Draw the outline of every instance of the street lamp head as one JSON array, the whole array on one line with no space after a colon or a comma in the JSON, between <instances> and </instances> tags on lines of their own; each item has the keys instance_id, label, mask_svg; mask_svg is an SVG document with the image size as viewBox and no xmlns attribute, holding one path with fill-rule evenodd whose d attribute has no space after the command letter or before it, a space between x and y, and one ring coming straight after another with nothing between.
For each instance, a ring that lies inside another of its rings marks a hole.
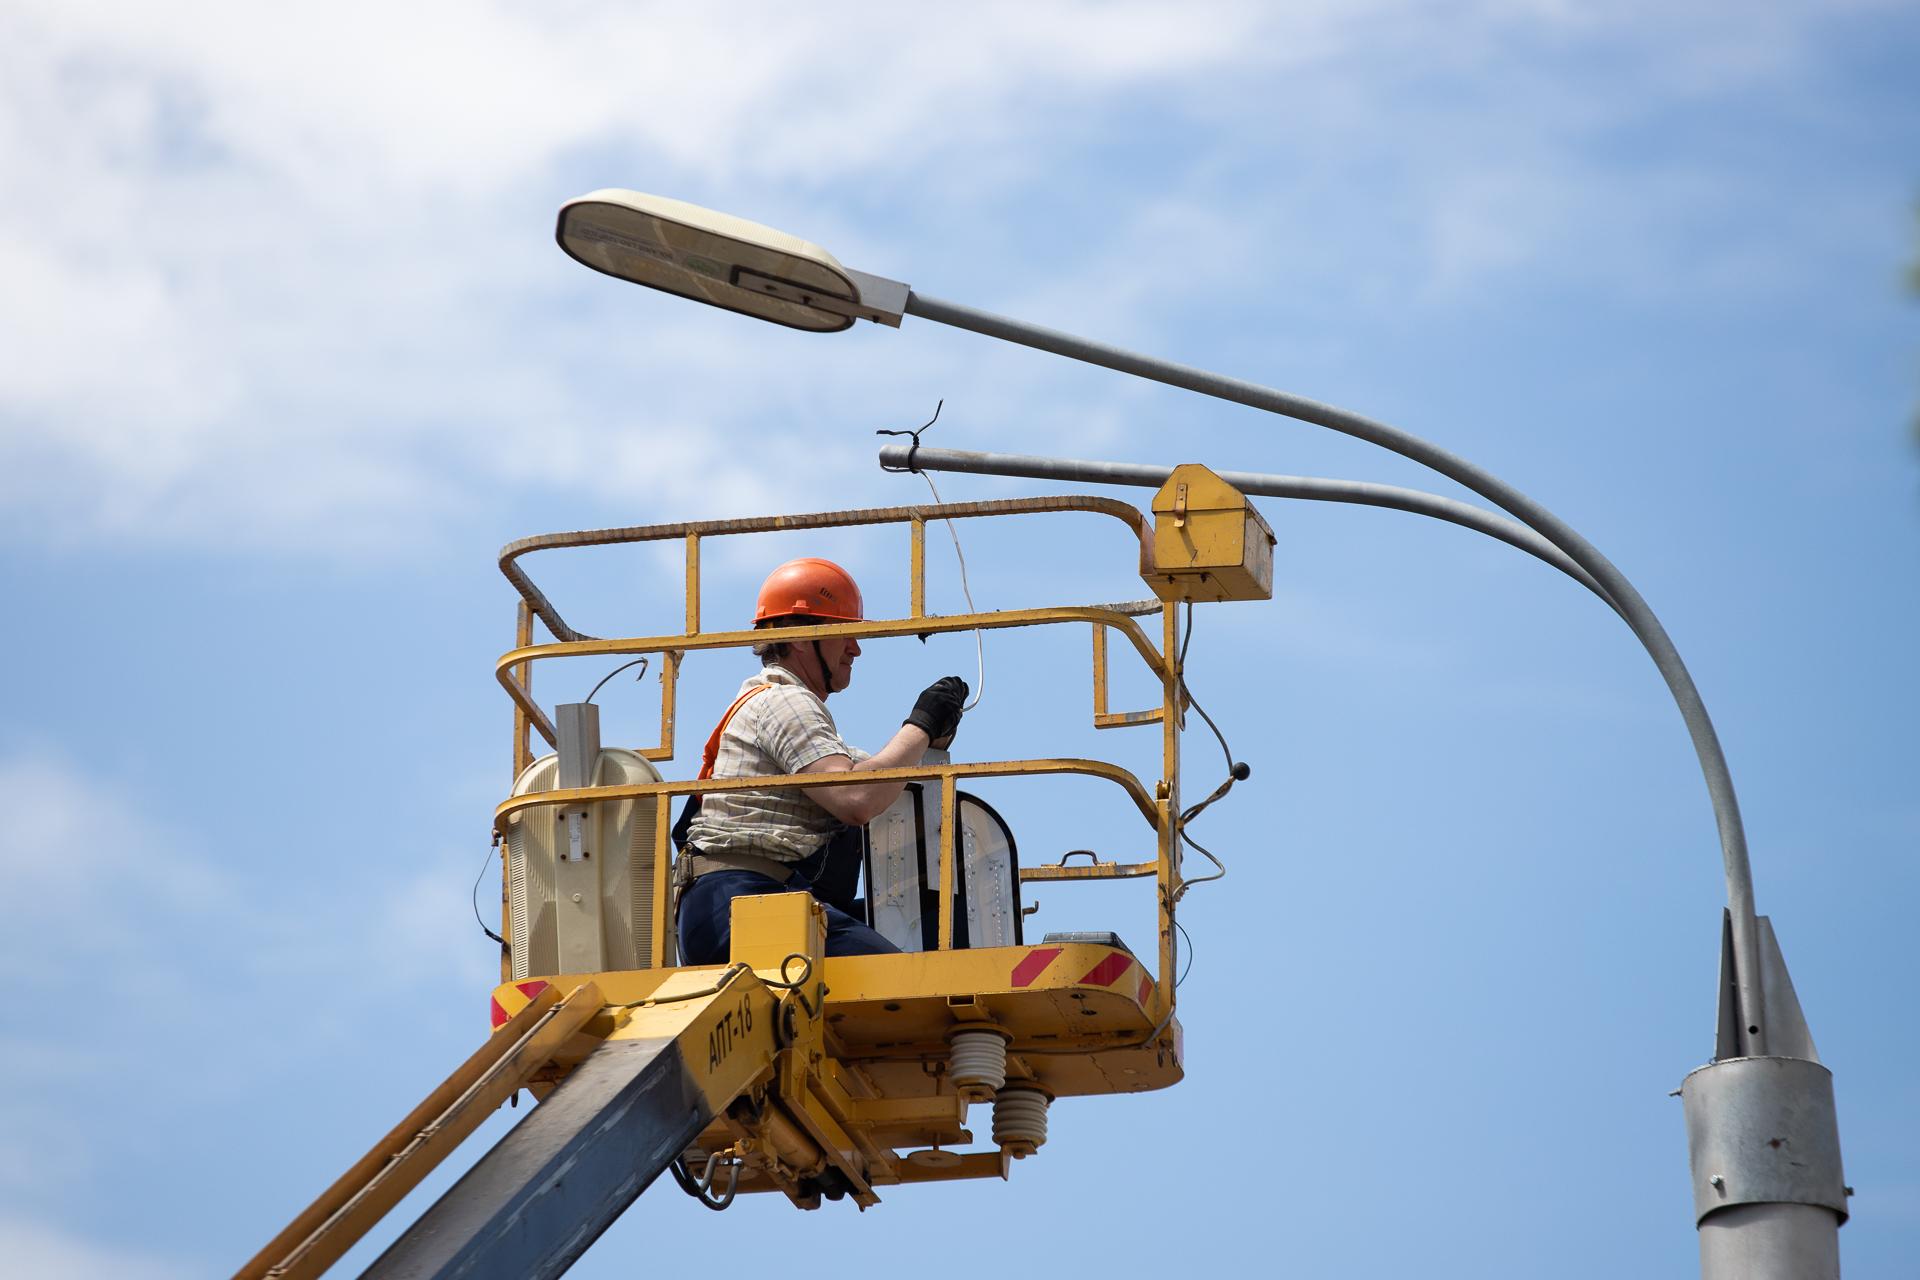
<instances>
[{"instance_id":1,"label":"street lamp head","mask_svg":"<svg viewBox=\"0 0 1920 1280\"><path fill-rule=\"evenodd\" d=\"M559 213L555 239L573 259L613 277L802 330L830 333L847 328L859 317L897 325L906 287L845 268L824 248L766 226L677 200L620 189L602 189L565 203Z\"/></svg>"}]
</instances>

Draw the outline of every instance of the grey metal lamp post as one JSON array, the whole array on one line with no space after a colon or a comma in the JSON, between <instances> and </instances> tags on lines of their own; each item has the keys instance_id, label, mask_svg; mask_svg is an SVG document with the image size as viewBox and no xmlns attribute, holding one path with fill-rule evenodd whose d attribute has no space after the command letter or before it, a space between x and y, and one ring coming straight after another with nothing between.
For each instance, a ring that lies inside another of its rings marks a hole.
<instances>
[{"instance_id":1,"label":"grey metal lamp post","mask_svg":"<svg viewBox=\"0 0 1920 1280\"><path fill-rule=\"evenodd\" d=\"M1368 441L1427 465L1510 513L1511 521L1467 504L1388 487L1290 477L1229 477L1249 493L1368 502L1417 510L1497 536L1572 574L1613 608L1641 640L1670 689L1692 739L1717 819L1727 890L1714 1061L1688 1074L1682 1086L1704 1279L1798 1280L1839 1275L1837 1231L1848 1214L1830 1072L1820 1064L1770 924L1756 913L1748 852L1735 792L1715 730L1683 662L1661 624L1633 586L1604 555L1544 507L1475 465L1408 432L1333 406L922 295L901 283L845 267L820 247L770 228L681 202L622 190L601 190L569 202L560 210L556 237L567 254L608 275L791 327L820 332L844 330L860 319L897 327L908 314L1314 424ZM913 465L954 469L1111 483L1148 483L1111 465L918 450ZM904 448L883 455L904 462Z\"/></svg>"}]
</instances>

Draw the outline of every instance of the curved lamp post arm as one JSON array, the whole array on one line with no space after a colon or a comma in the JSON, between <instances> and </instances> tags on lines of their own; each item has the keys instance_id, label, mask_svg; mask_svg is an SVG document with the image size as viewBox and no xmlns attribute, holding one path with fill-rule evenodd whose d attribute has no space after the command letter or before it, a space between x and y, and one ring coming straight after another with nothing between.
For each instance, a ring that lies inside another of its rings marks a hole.
<instances>
[{"instance_id":1,"label":"curved lamp post arm","mask_svg":"<svg viewBox=\"0 0 1920 1280\"><path fill-rule=\"evenodd\" d=\"M1691 737L1716 813L1727 888L1719 1027L1714 1062L1690 1074L1680 1090L1686 1112L1703 1274L1709 1280L1802 1280L1839 1276L1837 1229L1847 1213L1830 1076L1818 1062L1770 928L1756 915L1748 853L1735 793L1720 744L1693 681L1661 624L1628 580L1588 542L1539 504L1473 464L1405 431L1329 405L914 293L907 284L848 268L821 247L770 227L659 196L610 187L570 201L560 211L554 234L562 249L581 263L619 279L792 328L817 332L843 331L862 319L895 327L911 315L1325 427L1382 446L1447 476L1518 518L1518 524L1467 504L1395 487L1277 476L1273 496L1369 503L1428 514L1489 533L1568 572L1614 608L1643 643L1675 699Z\"/></svg>"},{"instance_id":2,"label":"curved lamp post arm","mask_svg":"<svg viewBox=\"0 0 1920 1280\"><path fill-rule=\"evenodd\" d=\"M1618 614L1621 609L1603 587L1564 553L1526 526L1455 499L1397 486L1341 479L1222 471L1215 474L1242 493L1255 496L1373 506L1428 516L1485 534L1536 557L1580 583ZM1172 468L1163 466L957 450L888 444L879 451L879 463L885 471L930 470L1157 488L1167 480Z\"/></svg>"},{"instance_id":3,"label":"curved lamp post arm","mask_svg":"<svg viewBox=\"0 0 1920 1280\"><path fill-rule=\"evenodd\" d=\"M1722 852L1730 918L1742 1057L1765 1055L1768 1029L1763 1013L1757 920L1749 855L1735 791L1718 737L1688 670L1660 622L1632 584L1604 555L1546 508L1478 466L1408 432L1352 412L1292 394L1130 351L909 291L903 313L1331 429L1380 446L1424 465L1488 499L1534 530L1593 578L1646 648L1674 698L1692 740L1714 811Z\"/></svg>"}]
</instances>

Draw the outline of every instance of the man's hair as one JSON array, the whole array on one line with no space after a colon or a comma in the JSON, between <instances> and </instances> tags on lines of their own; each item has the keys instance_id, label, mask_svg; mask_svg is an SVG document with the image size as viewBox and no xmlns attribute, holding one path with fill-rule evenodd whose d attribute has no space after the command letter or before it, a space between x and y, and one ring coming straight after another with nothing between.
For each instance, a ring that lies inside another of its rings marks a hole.
<instances>
[{"instance_id":1,"label":"man's hair","mask_svg":"<svg viewBox=\"0 0 1920 1280\"><path fill-rule=\"evenodd\" d=\"M773 664L785 657L792 643L769 638L752 646L752 652L762 660L763 666ZM804 616L787 616L767 620L757 625L756 630L772 630L778 628L813 625L817 625L818 620Z\"/></svg>"}]
</instances>

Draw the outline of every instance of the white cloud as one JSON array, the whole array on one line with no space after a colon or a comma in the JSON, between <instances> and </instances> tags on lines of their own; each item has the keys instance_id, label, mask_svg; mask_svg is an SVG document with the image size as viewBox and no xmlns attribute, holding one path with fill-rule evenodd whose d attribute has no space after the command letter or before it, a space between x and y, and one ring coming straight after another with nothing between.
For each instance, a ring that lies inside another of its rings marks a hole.
<instances>
[{"instance_id":1,"label":"white cloud","mask_svg":"<svg viewBox=\"0 0 1920 1280\"><path fill-rule=\"evenodd\" d=\"M412 436L451 434L446 419L489 422L507 406L564 415L569 399L548 372L511 374L488 362L510 346L504 309L521 304L554 264L538 230L505 224L498 196L527 184L551 187L550 169L572 150L593 145L642 155L647 165L713 182L738 171L824 183L891 163L899 147L997 132L993 104L1025 92L1043 66L1070 83L1110 82L1171 72L1231 56L1244 19L1195 23L1143 4L1113 9L1092 25L1064 13L1016 23L971 21L947 32L878 8L857 39L796 10L770 9L750 41L731 26L662 13L582 16L462 5L332 7L295 20L240 5L203 5L184 12L47 6L11 22L0 162L37 178L0 204L0 261L14 285L1 318L20 355L1 386L16 449L44 413L59 415L59 445L155 500L206 454L228 459L233 490L270 487L243 457L262 438L308 484L378 504L390 496L350 460L357 445L392 454L368 418ZM575 458L569 478L596 473ZM851 62L857 74L820 71Z\"/></svg>"},{"instance_id":2,"label":"white cloud","mask_svg":"<svg viewBox=\"0 0 1920 1280\"><path fill-rule=\"evenodd\" d=\"M904 273L935 256L959 209L961 254L1001 247L1038 317L1088 321L1112 339L1148 341L1170 296L1242 305L1270 288L1450 302L1487 282L1573 262L1594 278L1670 282L1677 257L1663 225L1712 223L1742 196L1709 176L1660 178L1626 189L1586 144L1618 120L1788 73L1803 54L1811 7L1753 15L1494 2L1446 16L1404 5L976 5L961 22L884 4L820 11L772 5L730 23L695 10L436 3L403 6L15 5L0 23L0 222L0 515L45 541L129 538L268 551L416 543L480 506L535 489L609 502L768 506L796 487L834 488L869 455L838 439L789 453L778 485L744 455L774 439L769 423L830 423L847 386L869 403L924 402L930 387L965 383L982 416L1020 417L1065 440L1108 441L1124 432L1126 390L1089 405L1043 395L1032 367L965 346L790 341L657 308L562 264L545 236L548 211L587 174L729 203L832 244L861 266ZM1055 191L1057 165L1122 142L1132 119L1158 122L1195 139L1180 188L1154 191L1121 163L1086 192ZM1621 63L1619 95L1602 103L1517 64L1581 41ZM1102 203L1093 232L1069 235L1041 220L1059 199ZM1723 284L1779 257L1735 243L1708 270ZM859 200L879 200L906 226L853 216ZM1382 167L1390 200L1355 199Z\"/></svg>"}]
</instances>

